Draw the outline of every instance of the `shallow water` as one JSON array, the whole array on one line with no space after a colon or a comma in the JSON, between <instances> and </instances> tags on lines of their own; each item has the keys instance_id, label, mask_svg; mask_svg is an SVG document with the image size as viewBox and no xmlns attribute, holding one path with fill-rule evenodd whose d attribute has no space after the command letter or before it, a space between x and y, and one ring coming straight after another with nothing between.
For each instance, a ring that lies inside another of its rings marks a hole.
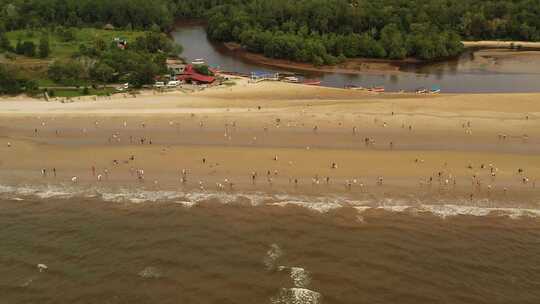
<instances>
[{"instance_id":1,"label":"shallow water","mask_svg":"<svg viewBox=\"0 0 540 304\"><path fill-rule=\"evenodd\" d=\"M237 204L224 204L217 198L208 199L190 207L167 200L134 204L127 201L105 201L101 198L63 198L51 196L45 199L28 196L23 198L0 200L0 238L2 246L0 253L0 290L3 303L538 303L540 299L540 219L529 216L515 217L487 215L458 215L442 217L429 213L397 212L399 208L359 210L349 206L322 211L292 205L285 206ZM41 263L49 268L41 273L36 266Z\"/></svg>"},{"instance_id":2,"label":"shallow water","mask_svg":"<svg viewBox=\"0 0 540 304\"><path fill-rule=\"evenodd\" d=\"M401 68L406 73L394 74L363 74L359 75L330 73L318 74L313 74L302 72L307 78L317 78L321 80L323 85L342 88L347 85L356 85L366 87L383 86L389 91L397 91L401 90L412 91L420 87L430 88L434 86L440 86L443 92L454 93L523 92L538 92L540 80L540 60L514 60L499 62L492 59L486 62L472 53L466 53L458 59L446 62L420 66L414 65ZM173 38L184 47L183 55L189 60L204 58L210 65L218 67L223 70L245 73L257 71L272 71L277 72L286 70L256 64L242 59L223 48L213 44L208 40L203 26L180 26L172 34Z\"/></svg>"}]
</instances>

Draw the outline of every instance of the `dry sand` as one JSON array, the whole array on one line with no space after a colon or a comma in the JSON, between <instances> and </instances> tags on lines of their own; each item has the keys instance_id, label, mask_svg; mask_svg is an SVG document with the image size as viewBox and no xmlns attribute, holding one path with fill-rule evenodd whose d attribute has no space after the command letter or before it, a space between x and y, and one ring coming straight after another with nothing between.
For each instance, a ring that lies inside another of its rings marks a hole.
<instances>
[{"instance_id":1,"label":"dry sand","mask_svg":"<svg viewBox=\"0 0 540 304\"><path fill-rule=\"evenodd\" d=\"M0 177L3 183L35 184L70 183L72 176L78 176L80 184L149 187L153 189L200 189L216 191L253 191L313 194L340 194L361 197L446 197L455 199L488 198L493 200L526 202L529 207L539 207L539 192L535 184L540 175L540 94L486 94L454 95L374 94L363 92L280 83L248 84L243 79L234 87L214 88L194 93L142 94L135 98L85 99L71 103L47 102L24 98L0 100ZM91 169L93 165L105 177L99 184ZM136 169L144 169L144 182L137 181ZM180 182L182 168L187 170L187 183ZM41 177L41 168L47 168L47 177ZM365 138L375 141L366 146ZM383 185L378 185L379 177L383 178ZM57 177L53 177L52 168L56 169Z\"/></svg>"},{"instance_id":2,"label":"dry sand","mask_svg":"<svg viewBox=\"0 0 540 304\"><path fill-rule=\"evenodd\" d=\"M540 49L540 42L517 41L463 41L464 47L471 47L494 48L504 48L519 47L536 49Z\"/></svg>"}]
</instances>

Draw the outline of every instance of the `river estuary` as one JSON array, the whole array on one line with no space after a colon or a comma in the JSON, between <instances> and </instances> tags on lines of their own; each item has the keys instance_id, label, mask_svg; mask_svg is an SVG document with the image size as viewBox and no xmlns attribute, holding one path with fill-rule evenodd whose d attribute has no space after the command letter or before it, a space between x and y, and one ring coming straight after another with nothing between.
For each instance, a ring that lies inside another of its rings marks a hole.
<instances>
[{"instance_id":1,"label":"river estuary","mask_svg":"<svg viewBox=\"0 0 540 304\"><path fill-rule=\"evenodd\" d=\"M494 56L488 53L481 55L476 52L467 52L458 59L426 65L414 65L402 66L399 73L356 74L299 72L308 78L316 78L321 80L323 86L340 87L351 85L366 87L384 86L387 91L413 91L421 87L430 88L436 86L440 87L442 92L453 93L485 93L540 92L540 52L531 54L522 52L517 55ZM173 39L184 47L183 56L189 60L203 58L211 65L226 71L249 73L254 71L297 72L293 70L287 70L265 66L247 61L222 46L211 43L208 39L203 26L181 26L172 33Z\"/></svg>"}]
</instances>

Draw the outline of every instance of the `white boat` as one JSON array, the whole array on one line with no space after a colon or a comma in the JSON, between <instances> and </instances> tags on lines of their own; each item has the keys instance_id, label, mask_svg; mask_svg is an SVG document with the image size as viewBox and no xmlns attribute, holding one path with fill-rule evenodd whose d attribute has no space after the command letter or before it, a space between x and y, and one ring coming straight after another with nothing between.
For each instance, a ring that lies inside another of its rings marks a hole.
<instances>
[{"instance_id":1,"label":"white boat","mask_svg":"<svg viewBox=\"0 0 540 304\"><path fill-rule=\"evenodd\" d=\"M180 81L170 81L167 83L167 87L171 88L176 87L180 85Z\"/></svg>"},{"instance_id":2,"label":"white boat","mask_svg":"<svg viewBox=\"0 0 540 304\"><path fill-rule=\"evenodd\" d=\"M194 65L202 65L206 64L205 60L201 58L199 58L192 61L193 66Z\"/></svg>"},{"instance_id":3,"label":"white boat","mask_svg":"<svg viewBox=\"0 0 540 304\"><path fill-rule=\"evenodd\" d=\"M292 76L287 76L289 77L284 77L283 80L287 82L294 83L298 83L299 81L300 80L296 77Z\"/></svg>"}]
</instances>

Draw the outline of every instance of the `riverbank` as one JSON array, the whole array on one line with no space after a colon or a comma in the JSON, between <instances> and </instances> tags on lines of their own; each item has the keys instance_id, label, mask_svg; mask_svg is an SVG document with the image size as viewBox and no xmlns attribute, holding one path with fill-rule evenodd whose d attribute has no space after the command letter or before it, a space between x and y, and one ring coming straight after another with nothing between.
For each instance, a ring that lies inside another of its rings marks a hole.
<instances>
[{"instance_id":1,"label":"riverbank","mask_svg":"<svg viewBox=\"0 0 540 304\"><path fill-rule=\"evenodd\" d=\"M463 203L480 200L492 201L493 206L538 208L536 181L540 176L540 117L539 94L493 94L420 96L413 94L388 94L376 95L347 90L297 85L277 82L253 84L245 83L226 88L215 88L193 93L142 94L135 98L120 98L64 104L26 99L0 101L0 175L4 183L16 185L69 185L73 176L77 176L77 184L84 187L138 188L156 190L214 191L228 193L261 193L318 196L339 196L354 200L380 200L390 198L416 198L426 202L443 200ZM144 182L139 177L138 170L144 170Z\"/></svg>"},{"instance_id":2,"label":"riverbank","mask_svg":"<svg viewBox=\"0 0 540 304\"><path fill-rule=\"evenodd\" d=\"M515 41L463 41L464 46L467 48L494 48L515 49L540 50L540 42Z\"/></svg>"},{"instance_id":3,"label":"riverbank","mask_svg":"<svg viewBox=\"0 0 540 304\"><path fill-rule=\"evenodd\" d=\"M395 76L415 70L410 68L416 66L421 72L425 67L449 64L460 65L464 71L476 71L481 70L499 73L538 73L538 68L536 62L540 62L540 43L527 43L519 51L516 47L510 48L510 42L477 41L479 42L466 42L466 48L474 49L471 54L476 58L474 62L466 61L460 64L459 59L455 58L442 61L425 62L412 58L401 60L395 60L360 58L348 59L344 62L333 66L318 66L308 63L303 63L280 59L269 58L263 55L246 51L239 45L235 43L223 43L224 47L235 56L252 63L264 66L293 70L312 76L324 73L331 73L355 75L388 75ZM527 64L520 64L525 57ZM514 45L523 45L519 43Z\"/></svg>"},{"instance_id":4,"label":"riverbank","mask_svg":"<svg viewBox=\"0 0 540 304\"><path fill-rule=\"evenodd\" d=\"M335 73L359 75L362 74L396 74L400 72L400 64L408 64L419 63L420 61L411 58L404 60L395 61L393 60L360 58L348 59L344 62L332 66L328 65L318 66L309 63L305 63L282 59L269 58L263 55L250 52L245 50L239 45L235 43L223 43L224 47L235 55L247 61L257 64L262 65L311 73Z\"/></svg>"}]
</instances>

